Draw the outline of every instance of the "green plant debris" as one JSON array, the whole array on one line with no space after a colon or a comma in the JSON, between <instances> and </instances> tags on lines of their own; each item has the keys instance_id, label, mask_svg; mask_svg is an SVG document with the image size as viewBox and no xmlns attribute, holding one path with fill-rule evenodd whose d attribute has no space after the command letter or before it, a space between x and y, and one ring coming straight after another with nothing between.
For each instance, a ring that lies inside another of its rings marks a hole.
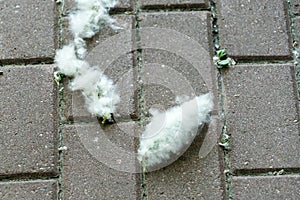
<instances>
[{"instance_id":1,"label":"green plant debris","mask_svg":"<svg viewBox=\"0 0 300 200\"><path fill-rule=\"evenodd\" d=\"M227 56L227 53L225 49L221 49L216 52L216 57L215 55L213 59L214 61L214 62L217 66L219 69L231 66L236 64L236 62L231 58Z\"/></svg>"},{"instance_id":2,"label":"green plant debris","mask_svg":"<svg viewBox=\"0 0 300 200\"><path fill-rule=\"evenodd\" d=\"M111 124L115 123L115 121L114 117L112 113L110 113L103 116L99 117L98 118L99 123L102 122L100 123L104 125L107 124Z\"/></svg>"},{"instance_id":3,"label":"green plant debris","mask_svg":"<svg viewBox=\"0 0 300 200\"><path fill-rule=\"evenodd\" d=\"M130 15L135 15L137 13L134 11L127 11L123 14Z\"/></svg>"},{"instance_id":4,"label":"green plant debris","mask_svg":"<svg viewBox=\"0 0 300 200\"><path fill-rule=\"evenodd\" d=\"M229 150L230 148L230 135L226 134L223 134L221 139L219 143L219 145L223 147L224 149Z\"/></svg>"},{"instance_id":5,"label":"green plant debris","mask_svg":"<svg viewBox=\"0 0 300 200\"><path fill-rule=\"evenodd\" d=\"M141 163L142 167L142 171L144 174L147 173L147 170L144 159L143 159Z\"/></svg>"},{"instance_id":6,"label":"green plant debris","mask_svg":"<svg viewBox=\"0 0 300 200\"><path fill-rule=\"evenodd\" d=\"M226 60L227 53L225 49L221 49L223 50L218 50L217 53L218 58L222 60L223 59L225 58Z\"/></svg>"},{"instance_id":7,"label":"green plant debris","mask_svg":"<svg viewBox=\"0 0 300 200\"><path fill-rule=\"evenodd\" d=\"M55 72L54 73L54 79L57 85L59 86L61 81L62 80L64 76L61 72L57 71Z\"/></svg>"},{"instance_id":8,"label":"green plant debris","mask_svg":"<svg viewBox=\"0 0 300 200\"><path fill-rule=\"evenodd\" d=\"M273 172L272 174L277 176L278 175L283 175L285 172L283 168L282 170Z\"/></svg>"}]
</instances>

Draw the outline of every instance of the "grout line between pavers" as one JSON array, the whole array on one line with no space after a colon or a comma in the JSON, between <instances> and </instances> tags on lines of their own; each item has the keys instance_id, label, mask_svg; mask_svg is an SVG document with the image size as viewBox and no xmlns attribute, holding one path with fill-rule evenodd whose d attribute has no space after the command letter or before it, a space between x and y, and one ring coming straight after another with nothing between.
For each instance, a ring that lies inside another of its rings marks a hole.
<instances>
[{"instance_id":1,"label":"grout line between pavers","mask_svg":"<svg viewBox=\"0 0 300 200\"><path fill-rule=\"evenodd\" d=\"M171 11L175 10L186 11L210 11L209 5L207 5L204 3L187 3L185 4L162 4L154 5L156 4L150 5L145 5L140 7L140 10L144 12L151 11Z\"/></svg>"},{"instance_id":2,"label":"grout line between pavers","mask_svg":"<svg viewBox=\"0 0 300 200\"><path fill-rule=\"evenodd\" d=\"M143 82L143 73L144 69L142 55L143 51L140 44L141 40L140 31L139 33L140 25L140 12L141 12L139 0L135 0L135 13L136 21L135 19L136 25L135 30L135 40L137 52L137 78L138 90L137 88L138 93L137 98L138 110L139 122L138 124L140 128L140 131L144 129L146 125L146 111L145 98L145 94ZM139 174L140 184L139 188L138 188L140 195L141 196L137 199L143 200L147 200L148 198L147 182L146 173L141 168L141 173ZM142 132L139 132L140 136L141 136Z\"/></svg>"},{"instance_id":3,"label":"grout line between pavers","mask_svg":"<svg viewBox=\"0 0 300 200\"><path fill-rule=\"evenodd\" d=\"M224 199L228 200L232 200L233 199L232 190L232 175L231 171L230 154L230 135L227 131L227 125L225 107L225 101L226 97L224 89L223 73L223 69L218 69L217 80L218 78L219 104L221 120L223 124L221 135L221 143L223 143L224 144L223 149L223 164L224 166L220 169L224 169L224 180L225 178L224 189L225 193L224 195ZM212 21L212 29L213 42L214 50L215 52L220 49L219 40L218 17L217 19L216 6L214 0L210 0L211 11Z\"/></svg>"},{"instance_id":4,"label":"grout line between pavers","mask_svg":"<svg viewBox=\"0 0 300 200\"><path fill-rule=\"evenodd\" d=\"M140 10L145 13L165 12L184 12L201 11L210 11L210 9L208 8L200 8L194 7L196 8L180 7L155 7L151 8L144 8Z\"/></svg>"},{"instance_id":5,"label":"grout line between pavers","mask_svg":"<svg viewBox=\"0 0 300 200\"><path fill-rule=\"evenodd\" d=\"M19 182L24 182L41 181L58 180L58 177L53 175L53 173L35 174L30 173L28 174L17 174L6 176L0 177L0 183L9 183L14 182L12 183Z\"/></svg>"},{"instance_id":6,"label":"grout line between pavers","mask_svg":"<svg viewBox=\"0 0 300 200\"><path fill-rule=\"evenodd\" d=\"M234 58L233 56L233 59L237 61L236 66L240 65L249 64L253 64L257 65L264 64L293 64L294 60L292 59L286 60L282 59L284 60L278 59L279 60L265 59L264 58L258 59L244 59Z\"/></svg>"},{"instance_id":7,"label":"grout line between pavers","mask_svg":"<svg viewBox=\"0 0 300 200\"><path fill-rule=\"evenodd\" d=\"M63 130L65 125L64 120L64 110L65 106L64 93L64 89L63 84L60 83L58 86L58 119L58 139L57 143L58 153L58 177L57 196L58 200L62 200L64 199L63 192L63 165L64 153L61 149L63 146ZM61 48L63 44L63 33L64 35L63 22L64 0L62 0L59 5L58 3L57 5L58 13L59 15L57 23L58 23L58 48Z\"/></svg>"},{"instance_id":8,"label":"grout line between pavers","mask_svg":"<svg viewBox=\"0 0 300 200\"><path fill-rule=\"evenodd\" d=\"M233 175L235 177L256 176L263 176L274 177L292 175L300 175L300 168L279 168L277 169L248 169L236 170Z\"/></svg>"},{"instance_id":9,"label":"grout line between pavers","mask_svg":"<svg viewBox=\"0 0 300 200\"><path fill-rule=\"evenodd\" d=\"M51 64L55 63L54 62L53 58L31 58L27 59L6 59L0 60L0 67L17 66L37 65Z\"/></svg>"},{"instance_id":10,"label":"grout line between pavers","mask_svg":"<svg viewBox=\"0 0 300 200\"><path fill-rule=\"evenodd\" d=\"M295 16L293 13L291 4L290 0L287 0L288 6L288 12L290 20L290 29L293 42L293 52L294 64L295 78L296 86L298 91L297 93L298 101L300 101L300 89L299 91L300 85L300 62L299 55L300 51L299 44L299 39L297 39L298 37L295 25L295 19L299 19L300 17L300 16ZM299 106L298 104L298 108L299 110Z\"/></svg>"}]
</instances>

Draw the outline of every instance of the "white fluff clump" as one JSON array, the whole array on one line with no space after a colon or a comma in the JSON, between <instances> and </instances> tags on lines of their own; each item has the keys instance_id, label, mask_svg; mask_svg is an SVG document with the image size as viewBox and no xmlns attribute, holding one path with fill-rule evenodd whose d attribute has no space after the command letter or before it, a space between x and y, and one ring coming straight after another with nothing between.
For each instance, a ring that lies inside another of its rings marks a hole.
<instances>
[{"instance_id":1,"label":"white fluff clump","mask_svg":"<svg viewBox=\"0 0 300 200\"><path fill-rule=\"evenodd\" d=\"M99 30L101 24L103 23L107 23L113 27L114 20L110 17L108 12L110 8L114 7L118 2L118 0L76 0L77 6L78 9L73 13L70 16L70 22L71 30L73 33L75 37L88 38L89 38L95 35Z\"/></svg>"},{"instance_id":2,"label":"white fluff clump","mask_svg":"<svg viewBox=\"0 0 300 200\"><path fill-rule=\"evenodd\" d=\"M110 117L110 114L115 112L115 106L119 101L120 99L115 90L116 90L112 80L109 79L109 78L96 68L91 67L86 70L81 72L81 75L74 78L70 85L71 90L81 90L85 98L86 105L88 110L91 114L103 117L104 116L108 118Z\"/></svg>"},{"instance_id":3,"label":"white fluff clump","mask_svg":"<svg viewBox=\"0 0 300 200\"><path fill-rule=\"evenodd\" d=\"M105 120L113 120L111 114L115 112L115 107L118 102L119 104L119 97L116 93L116 88L112 81L106 76L96 67L91 67L84 59L87 54L86 43L83 38L89 38L95 35L99 31L101 23L108 23L112 26L114 20L110 18L108 11L117 4L118 0L76 0L77 6L77 10L69 16L70 18L70 28L74 36L74 41L56 52L55 61L58 67L59 71L54 74L57 82L59 82L61 78L58 74L60 73L73 78L70 84L71 91L80 90L85 98L86 107L91 114L101 117Z\"/></svg>"},{"instance_id":4,"label":"white fluff clump","mask_svg":"<svg viewBox=\"0 0 300 200\"><path fill-rule=\"evenodd\" d=\"M176 160L189 146L192 142L197 134L198 127L209 121L211 112L213 108L213 102L212 95L208 93L194 98L178 106L172 108L162 113L157 113L153 117L151 121L147 126L140 139L140 146L138 152L138 159L142 162L142 166L148 170L165 166Z\"/></svg>"},{"instance_id":5,"label":"white fluff clump","mask_svg":"<svg viewBox=\"0 0 300 200\"><path fill-rule=\"evenodd\" d=\"M57 50L55 58L55 63L56 63L58 67L60 72L65 75L73 77L74 76L85 69L89 67L88 63L84 61L77 58L75 50L74 44L70 44L70 45L65 46L61 49Z\"/></svg>"},{"instance_id":6,"label":"white fluff clump","mask_svg":"<svg viewBox=\"0 0 300 200\"><path fill-rule=\"evenodd\" d=\"M73 44L70 44L57 51L55 61L59 69L59 72L67 76L74 77L70 84L71 91L80 90L85 98L86 106L89 112L94 115L102 117L105 117L110 120L110 114L115 112L115 108L117 103L119 103L119 97L116 93L116 89L114 84L112 80L110 79L97 68L95 67L90 67L88 63L84 61L77 58L75 52L75 48Z\"/></svg>"}]
</instances>

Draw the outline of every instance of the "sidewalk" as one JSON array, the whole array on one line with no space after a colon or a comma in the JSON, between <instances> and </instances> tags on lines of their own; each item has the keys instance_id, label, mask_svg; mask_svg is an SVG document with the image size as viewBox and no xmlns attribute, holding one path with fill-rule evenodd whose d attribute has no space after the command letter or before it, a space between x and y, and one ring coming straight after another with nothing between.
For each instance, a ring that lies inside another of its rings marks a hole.
<instances>
[{"instance_id":1,"label":"sidewalk","mask_svg":"<svg viewBox=\"0 0 300 200\"><path fill-rule=\"evenodd\" d=\"M118 6L111 11L112 16L123 29L115 31L105 26L98 34L87 42L89 54L86 59L91 65L96 65L117 84L121 99L115 115L116 124L100 125L97 119L89 114L85 108L83 96L79 93L68 90L68 78L58 87L53 80L55 51L73 40L68 28L67 14L75 7L74 0L55 1L12 0L0 2L0 72L0 119L0 199L130 199L214 199L296 199L300 199L300 157L299 102L300 72L299 64L300 20L300 0L285 1L223 0L193 0L187 1L165 0L121 0ZM212 114L214 121L203 129L188 149L176 162L156 171L141 174L135 158L142 129L150 120L149 108L156 108L162 111L177 105L176 97L201 95L210 91L214 96L215 108ZM219 69L213 63L214 51L226 48L229 56L237 61L237 65ZM199 149L209 151L208 155L199 159ZM219 138L210 148L208 137Z\"/></svg>"}]
</instances>

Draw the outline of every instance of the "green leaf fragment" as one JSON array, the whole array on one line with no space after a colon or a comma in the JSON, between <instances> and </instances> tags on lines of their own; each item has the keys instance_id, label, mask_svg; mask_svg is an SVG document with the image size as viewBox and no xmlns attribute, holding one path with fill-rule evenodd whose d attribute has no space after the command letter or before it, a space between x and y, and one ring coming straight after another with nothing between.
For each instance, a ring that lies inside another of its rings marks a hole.
<instances>
[{"instance_id":1,"label":"green leaf fragment","mask_svg":"<svg viewBox=\"0 0 300 200\"><path fill-rule=\"evenodd\" d=\"M137 13L134 11L126 11L125 14L128 15L133 15Z\"/></svg>"},{"instance_id":2,"label":"green leaf fragment","mask_svg":"<svg viewBox=\"0 0 300 200\"><path fill-rule=\"evenodd\" d=\"M224 49L220 50L218 50L217 53L218 58L219 56L219 59L221 59L227 55L226 50Z\"/></svg>"},{"instance_id":3,"label":"green leaf fragment","mask_svg":"<svg viewBox=\"0 0 300 200\"><path fill-rule=\"evenodd\" d=\"M217 61L217 63L220 67L221 65L221 69L223 67L229 66L230 62L230 58L226 58L228 59L222 60Z\"/></svg>"}]
</instances>

